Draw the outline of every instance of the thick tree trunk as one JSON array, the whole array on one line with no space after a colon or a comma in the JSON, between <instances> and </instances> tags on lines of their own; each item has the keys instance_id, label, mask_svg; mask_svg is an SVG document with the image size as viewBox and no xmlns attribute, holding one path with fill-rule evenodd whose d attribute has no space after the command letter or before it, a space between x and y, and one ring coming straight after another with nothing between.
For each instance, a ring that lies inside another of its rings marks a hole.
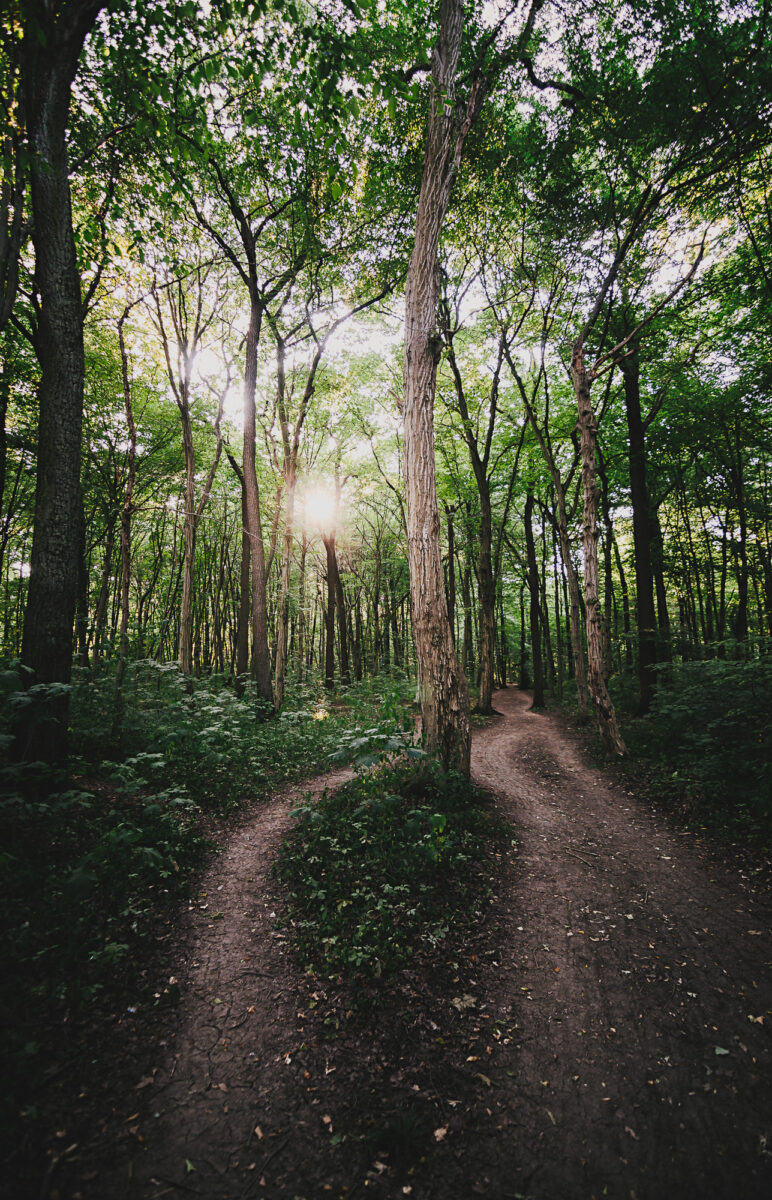
<instances>
[{"instance_id":1,"label":"thick tree trunk","mask_svg":"<svg viewBox=\"0 0 772 1200\"><path fill-rule=\"evenodd\" d=\"M437 366L442 344L437 328L439 288L438 249L440 235L469 122L460 128L454 111L454 84L463 31L463 0L441 0L439 40L433 55L431 105L428 121L414 245L406 282L405 316L404 415L408 550L411 585L411 604L423 722L423 740L428 753L438 753L444 766L469 774L471 739L470 711L467 686L455 652L444 590L437 497L433 421Z\"/></svg>"},{"instance_id":2,"label":"thick tree trunk","mask_svg":"<svg viewBox=\"0 0 772 1200\"><path fill-rule=\"evenodd\" d=\"M256 469L256 407L257 355L260 331L260 308L254 296L251 301L250 321L246 341L244 399L243 470L244 474L246 519L245 524L250 546L252 597L252 626L255 676L258 698L273 705L273 696L268 635L265 555L261 521L259 492Z\"/></svg>"},{"instance_id":3,"label":"thick tree trunk","mask_svg":"<svg viewBox=\"0 0 772 1200\"><path fill-rule=\"evenodd\" d=\"M596 475L597 423L591 400L591 379L585 367L583 345L579 341L574 347L571 363L571 376L577 400L584 505L583 535L585 599L589 694L602 742L609 753L623 755L627 752L618 727L613 703L608 693L604 670L603 634L598 572L598 512L600 495Z\"/></svg>"},{"instance_id":4,"label":"thick tree trunk","mask_svg":"<svg viewBox=\"0 0 772 1200\"><path fill-rule=\"evenodd\" d=\"M31 671L31 684L70 684L81 511L80 467L84 371L83 318L80 282L73 231L66 139L70 92L83 42L102 5L73 0L54 9L42 3L31 3L24 14L24 96L29 142L35 276L41 307L34 346L40 366L37 478L31 569L21 659ZM28 760L40 759L58 764L66 762L69 697L66 687L55 701L48 700L42 713L25 710L29 717L18 730L16 753Z\"/></svg>"}]
</instances>

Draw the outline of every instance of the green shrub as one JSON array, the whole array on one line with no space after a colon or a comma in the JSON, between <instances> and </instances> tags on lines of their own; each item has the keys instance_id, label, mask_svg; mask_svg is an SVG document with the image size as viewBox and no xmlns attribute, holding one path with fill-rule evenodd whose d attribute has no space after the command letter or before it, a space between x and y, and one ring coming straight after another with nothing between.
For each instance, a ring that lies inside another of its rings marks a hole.
<instances>
[{"instance_id":1,"label":"green shrub","mask_svg":"<svg viewBox=\"0 0 772 1200\"><path fill-rule=\"evenodd\" d=\"M311 969L329 972L350 971L376 977L409 958L419 945L434 945L445 937L453 924L478 907L485 893L485 860L489 853L494 826L480 794L458 776L444 773L436 763L426 760L417 766L401 762L359 777L336 792L296 810L297 825L282 847L278 869L289 890L288 919L299 955Z\"/></svg>"},{"instance_id":2,"label":"green shrub","mask_svg":"<svg viewBox=\"0 0 772 1200\"><path fill-rule=\"evenodd\" d=\"M672 667L672 680L657 692L649 717L630 728L631 749L654 764L660 787L686 813L705 823L719 823L735 834L759 838L769 837L772 791L772 659L767 657L748 662L720 660L685 663Z\"/></svg>"}]
</instances>

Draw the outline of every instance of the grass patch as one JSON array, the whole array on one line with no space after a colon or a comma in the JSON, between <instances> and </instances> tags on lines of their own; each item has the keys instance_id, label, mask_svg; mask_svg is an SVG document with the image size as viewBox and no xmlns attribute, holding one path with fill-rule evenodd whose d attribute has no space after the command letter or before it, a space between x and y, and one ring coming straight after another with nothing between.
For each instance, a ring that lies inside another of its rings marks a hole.
<instances>
[{"instance_id":1,"label":"grass patch","mask_svg":"<svg viewBox=\"0 0 772 1200\"><path fill-rule=\"evenodd\" d=\"M288 921L300 959L313 972L357 974L376 978L405 962L420 948L440 943L453 927L478 911L490 893L491 856L498 829L483 795L458 775L444 773L436 763L426 759L418 765L399 761L359 777L332 794L296 810L297 824L282 848L277 871L289 889Z\"/></svg>"}]
</instances>

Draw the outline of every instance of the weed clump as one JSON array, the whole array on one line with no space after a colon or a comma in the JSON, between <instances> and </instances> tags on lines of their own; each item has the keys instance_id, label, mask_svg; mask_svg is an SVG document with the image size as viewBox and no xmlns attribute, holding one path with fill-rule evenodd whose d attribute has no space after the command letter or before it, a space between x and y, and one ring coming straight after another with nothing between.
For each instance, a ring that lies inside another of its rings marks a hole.
<instances>
[{"instance_id":1,"label":"weed clump","mask_svg":"<svg viewBox=\"0 0 772 1200\"><path fill-rule=\"evenodd\" d=\"M419 947L437 945L453 926L478 911L489 891L487 864L496 834L494 821L481 793L458 775L445 773L431 760L417 764L401 761L362 775L340 789L296 810L297 824L282 848L277 870L289 889L288 921L300 959L313 971L353 973L376 978L409 959Z\"/></svg>"}]
</instances>

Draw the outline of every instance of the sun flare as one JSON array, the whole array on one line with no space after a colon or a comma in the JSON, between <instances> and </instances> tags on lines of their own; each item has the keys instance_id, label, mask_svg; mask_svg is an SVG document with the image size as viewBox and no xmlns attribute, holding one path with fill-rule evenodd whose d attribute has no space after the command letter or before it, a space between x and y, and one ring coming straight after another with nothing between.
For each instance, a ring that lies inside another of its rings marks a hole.
<instances>
[{"instance_id":1,"label":"sun flare","mask_svg":"<svg viewBox=\"0 0 772 1200\"><path fill-rule=\"evenodd\" d=\"M335 494L323 488L317 488L306 494L304 506L307 520L315 526L323 530L331 529L336 524L337 508Z\"/></svg>"}]
</instances>

